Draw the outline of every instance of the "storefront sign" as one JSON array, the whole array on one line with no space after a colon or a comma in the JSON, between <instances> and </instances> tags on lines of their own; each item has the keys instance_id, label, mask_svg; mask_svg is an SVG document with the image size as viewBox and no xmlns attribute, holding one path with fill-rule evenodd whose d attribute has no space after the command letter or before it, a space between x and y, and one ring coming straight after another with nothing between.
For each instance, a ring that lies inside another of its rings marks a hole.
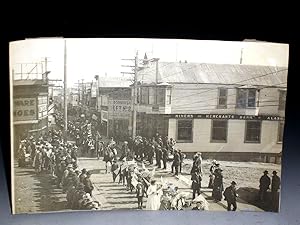
<instances>
[{"instance_id":1,"label":"storefront sign","mask_svg":"<svg viewBox=\"0 0 300 225\"><path fill-rule=\"evenodd\" d=\"M164 115L169 118L184 119L222 119L245 120L260 120L279 121L283 121L284 119L284 117L275 116L269 115L263 115L259 116L249 115L245 115L227 114L171 114L167 115Z\"/></svg>"},{"instance_id":2,"label":"storefront sign","mask_svg":"<svg viewBox=\"0 0 300 225\"><path fill-rule=\"evenodd\" d=\"M17 98L13 100L13 115L14 121L29 121L36 120L37 118L37 113L36 98Z\"/></svg>"},{"instance_id":3,"label":"storefront sign","mask_svg":"<svg viewBox=\"0 0 300 225\"><path fill-rule=\"evenodd\" d=\"M109 104L108 108L109 112L109 118L127 118L131 116L131 100L109 100Z\"/></svg>"},{"instance_id":4,"label":"storefront sign","mask_svg":"<svg viewBox=\"0 0 300 225\"><path fill-rule=\"evenodd\" d=\"M47 110L48 100L47 96L38 96L38 118L40 119L46 116L47 116Z\"/></svg>"}]
</instances>

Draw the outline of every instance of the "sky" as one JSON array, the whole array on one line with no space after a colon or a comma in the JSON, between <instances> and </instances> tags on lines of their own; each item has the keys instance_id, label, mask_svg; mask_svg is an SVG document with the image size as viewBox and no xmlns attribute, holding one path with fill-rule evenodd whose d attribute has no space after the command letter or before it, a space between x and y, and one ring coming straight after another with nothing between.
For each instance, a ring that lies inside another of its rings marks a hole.
<instances>
[{"instance_id":1,"label":"sky","mask_svg":"<svg viewBox=\"0 0 300 225\"><path fill-rule=\"evenodd\" d=\"M158 58L164 62L170 62L181 61L205 63L236 64L240 63L241 53L243 57L242 64L281 66L288 67L288 56L289 48L288 44L283 44L264 42L240 42L218 41L191 40L169 39L149 39L91 38L79 39L47 38L37 38L17 41L10 43L10 71L14 70L16 73L20 68L20 63L34 63L44 61L46 56L48 61L47 67L50 72L49 79L63 79L64 73L64 44L66 39L66 60L67 86L71 87L80 80L84 79L84 82L91 82L95 75L110 77L119 77L123 79L131 79L133 75L127 74L121 74L121 72L131 72L131 67L122 67L122 65L134 65L134 61L127 61L121 59L133 59L137 51L139 59L142 59L147 52L148 58ZM30 70L30 64L26 69Z\"/></svg>"}]
</instances>

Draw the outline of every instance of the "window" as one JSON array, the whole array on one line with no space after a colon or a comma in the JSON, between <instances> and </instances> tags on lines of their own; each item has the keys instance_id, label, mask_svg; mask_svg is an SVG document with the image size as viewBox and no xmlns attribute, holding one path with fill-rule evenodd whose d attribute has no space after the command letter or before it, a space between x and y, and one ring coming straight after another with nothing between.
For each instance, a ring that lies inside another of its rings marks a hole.
<instances>
[{"instance_id":1,"label":"window","mask_svg":"<svg viewBox=\"0 0 300 225\"><path fill-rule=\"evenodd\" d=\"M228 120L212 120L212 127L211 138L211 142L227 142L227 134L228 124Z\"/></svg>"},{"instance_id":2,"label":"window","mask_svg":"<svg viewBox=\"0 0 300 225\"><path fill-rule=\"evenodd\" d=\"M279 106L278 110L285 110L286 100L286 91L282 90L280 90L279 93Z\"/></svg>"},{"instance_id":3,"label":"window","mask_svg":"<svg viewBox=\"0 0 300 225\"><path fill-rule=\"evenodd\" d=\"M221 88L219 89L218 104L218 108L227 108L227 89L223 88Z\"/></svg>"},{"instance_id":4,"label":"window","mask_svg":"<svg viewBox=\"0 0 300 225\"><path fill-rule=\"evenodd\" d=\"M278 125L278 140L277 140L280 144L283 140L284 130L284 122L280 121Z\"/></svg>"},{"instance_id":5,"label":"window","mask_svg":"<svg viewBox=\"0 0 300 225\"><path fill-rule=\"evenodd\" d=\"M166 89L166 98L167 104L171 104L171 89Z\"/></svg>"},{"instance_id":6,"label":"window","mask_svg":"<svg viewBox=\"0 0 300 225\"><path fill-rule=\"evenodd\" d=\"M255 107L256 99L256 89L237 89L237 104L236 102L237 108L253 108Z\"/></svg>"},{"instance_id":7,"label":"window","mask_svg":"<svg viewBox=\"0 0 300 225\"><path fill-rule=\"evenodd\" d=\"M142 87L141 90L141 104L149 104L149 91L148 87Z\"/></svg>"},{"instance_id":8,"label":"window","mask_svg":"<svg viewBox=\"0 0 300 225\"><path fill-rule=\"evenodd\" d=\"M155 104L155 89L151 87L149 87L149 92L148 90L149 94L149 104L152 104L150 105Z\"/></svg>"},{"instance_id":9,"label":"window","mask_svg":"<svg viewBox=\"0 0 300 225\"><path fill-rule=\"evenodd\" d=\"M261 121L246 121L246 127L245 138L245 142L252 143L260 143L261 133Z\"/></svg>"},{"instance_id":10,"label":"window","mask_svg":"<svg viewBox=\"0 0 300 225\"><path fill-rule=\"evenodd\" d=\"M192 129L193 131L193 120L178 120L177 123L177 140L180 142L192 142L192 138L193 134Z\"/></svg>"},{"instance_id":11,"label":"window","mask_svg":"<svg viewBox=\"0 0 300 225\"><path fill-rule=\"evenodd\" d=\"M160 105L165 105L165 89L161 88L157 88L157 104Z\"/></svg>"}]
</instances>

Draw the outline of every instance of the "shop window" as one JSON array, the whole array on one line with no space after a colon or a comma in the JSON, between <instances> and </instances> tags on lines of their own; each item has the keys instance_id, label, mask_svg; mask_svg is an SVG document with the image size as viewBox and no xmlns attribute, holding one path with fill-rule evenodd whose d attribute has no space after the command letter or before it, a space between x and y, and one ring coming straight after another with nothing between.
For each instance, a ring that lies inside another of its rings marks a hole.
<instances>
[{"instance_id":1,"label":"shop window","mask_svg":"<svg viewBox=\"0 0 300 225\"><path fill-rule=\"evenodd\" d=\"M177 123L177 141L180 142L192 142L193 138L193 120L178 120Z\"/></svg>"},{"instance_id":2,"label":"shop window","mask_svg":"<svg viewBox=\"0 0 300 225\"><path fill-rule=\"evenodd\" d=\"M280 121L278 125L278 141L277 139L278 143L282 143L283 142L284 128L284 122Z\"/></svg>"},{"instance_id":3,"label":"shop window","mask_svg":"<svg viewBox=\"0 0 300 225\"><path fill-rule=\"evenodd\" d=\"M218 108L227 108L227 96L228 90L224 88L220 88L219 90L218 97Z\"/></svg>"},{"instance_id":4,"label":"shop window","mask_svg":"<svg viewBox=\"0 0 300 225\"><path fill-rule=\"evenodd\" d=\"M236 104L237 108L254 108L256 103L256 89L250 88L252 89L237 89L237 102Z\"/></svg>"},{"instance_id":5,"label":"shop window","mask_svg":"<svg viewBox=\"0 0 300 225\"><path fill-rule=\"evenodd\" d=\"M212 127L211 138L211 142L227 142L227 138L228 124L228 120L212 120Z\"/></svg>"},{"instance_id":6,"label":"shop window","mask_svg":"<svg viewBox=\"0 0 300 225\"><path fill-rule=\"evenodd\" d=\"M246 121L245 138L245 142L248 143L260 143L261 135L261 121Z\"/></svg>"},{"instance_id":7,"label":"shop window","mask_svg":"<svg viewBox=\"0 0 300 225\"><path fill-rule=\"evenodd\" d=\"M285 110L286 100L286 91L284 90L280 90L279 93L279 106L278 110Z\"/></svg>"}]
</instances>

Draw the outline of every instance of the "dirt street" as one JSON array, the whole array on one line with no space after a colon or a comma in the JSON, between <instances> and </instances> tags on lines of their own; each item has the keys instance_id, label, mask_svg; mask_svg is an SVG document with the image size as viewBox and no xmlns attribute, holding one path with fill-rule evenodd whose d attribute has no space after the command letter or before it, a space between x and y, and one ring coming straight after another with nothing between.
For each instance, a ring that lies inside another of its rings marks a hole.
<instances>
[{"instance_id":1,"label":"dirt street","mask_svg":"<svg viewBox=\"0 0 300 225\"><path fill-rule=\"evenodd\" d=\"M63 194L61 189L57 188L54 180L49 174L44 172L37 175L31 167L21 168L15 165L15 198L16 202L15 209L16 213L27 213L53 211L70 210L66 208L66 194ZM92 172L92 180L95 186L94 195L102 204L102 210L109 210L137 209L137 203L135 193L128 190L117 181L113 183L111 173L105 174L105 165L103 161L95 158L81 158L79 160L79 165L80 169L85 168ZM259 179L264 170L268 170L271 174L274 169L280 174L280 165L261 163L233 162L220 162L224 175L224 186L228 186L233 179L238 183L238 188L253 188L257 189L259 184ZM190 186L183 182L185 180L189 182L190 178L189 174L191 166L191 160L185 160L182 173L177 179L170 171L170 164L169 162L167 170L157 169L155 175L156 179L161 179L174 183L182 191L191 192ZM207 196L213 210L218 210L225 211L225 202L223 201L218 204L214 203L209 197L211 196L211 189L207 189L210 162L204 160L203 165L204 175L202 185L202 191ZM243 201L240 201L240 208L251 208L251 210L257 210L247 203L243 206ZM146 163L147 168L151 170L154 167Z\"/></svg>"}]
</instances>

